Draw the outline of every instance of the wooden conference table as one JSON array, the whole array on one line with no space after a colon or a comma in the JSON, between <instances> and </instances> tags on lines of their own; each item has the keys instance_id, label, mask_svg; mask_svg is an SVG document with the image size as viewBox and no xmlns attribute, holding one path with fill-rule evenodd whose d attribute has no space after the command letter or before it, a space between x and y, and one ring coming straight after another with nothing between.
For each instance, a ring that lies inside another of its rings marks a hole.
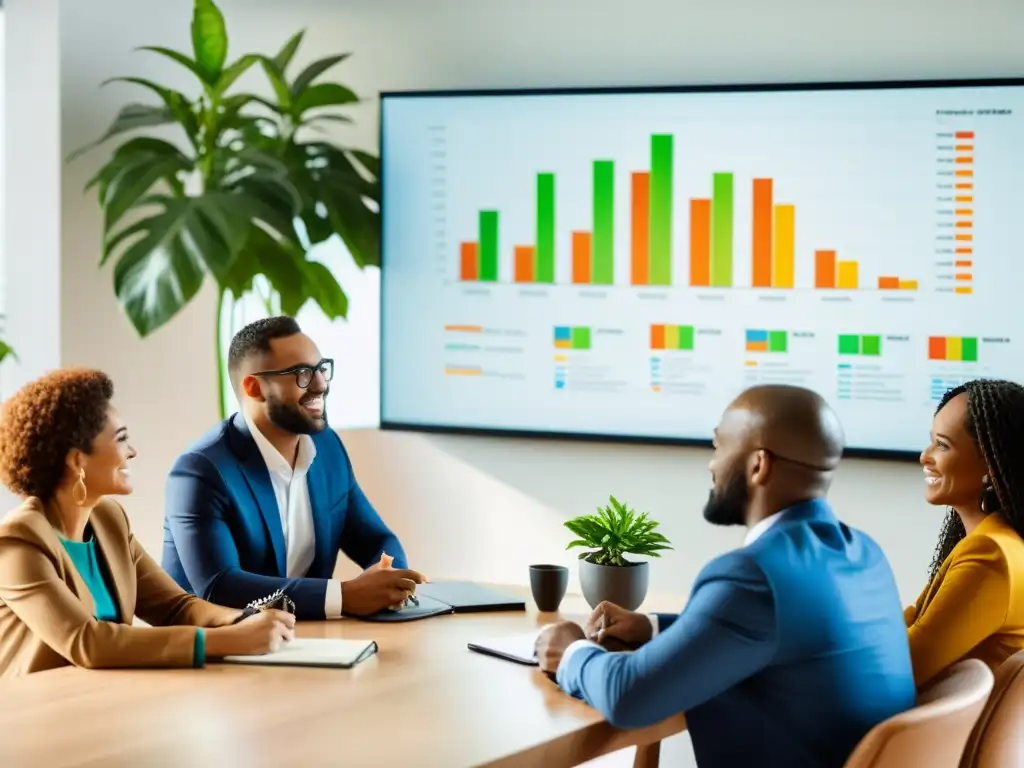
<instances>
[{"instance_id":1,"label":"wooden conference table","mask_svg":"<svg viewBox=\"0 0 1024 768\"><path fill-rule=\"evenodd\" d=\"M351 670L212 665L203 670L92 671L64 668L0 683L0 765L5 768L77 766L116 768L131 766L245 766L253 768L338 765L379 768L526 768L571 766L637 744L636 766L657 766L660 740L686 729L682 714L647 729L614 731L594 709L564 694L538 670L468 651L466 642L526 632L561 617L536 612L528 599L528 611L440 616L396 625L347 620L299 624L298 637L373 638L379 645L379 654ZM581 621L590 611L581 598L567 595L560 616ZM522 588L502 588L523 595Z\"/></svg>"}]
</instances>

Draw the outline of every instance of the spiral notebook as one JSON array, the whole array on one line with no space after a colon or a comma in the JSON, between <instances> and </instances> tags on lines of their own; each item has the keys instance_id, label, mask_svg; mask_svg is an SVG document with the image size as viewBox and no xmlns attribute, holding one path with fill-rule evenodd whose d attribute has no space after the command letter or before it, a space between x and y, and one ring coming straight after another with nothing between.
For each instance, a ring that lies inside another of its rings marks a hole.
<instances>
[{"instance_id":1,"label":"spiral notebook","mask_svg":"<svg viewBox=\"0 0 1024 768\"><path fill-rule=\"evenodd\" d=\"M227 656L222 660L226 663L292 666L347 668L353 667L377 653L378 648L375 641L334 639L300 638L292 641L278 650L267 654L256 656Z\"/></svg>"}]
</instances>

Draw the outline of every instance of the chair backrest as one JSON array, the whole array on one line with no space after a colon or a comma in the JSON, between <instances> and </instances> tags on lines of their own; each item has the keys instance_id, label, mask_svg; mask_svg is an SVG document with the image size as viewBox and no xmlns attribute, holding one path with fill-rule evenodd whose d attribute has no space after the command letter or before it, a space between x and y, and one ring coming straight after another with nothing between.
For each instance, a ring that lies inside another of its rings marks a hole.
<instances>
[{"instance_id":1,"label":"chair backrest","mask_svg":"<svg viewBox=\"0 0 1024 768\"><path fill-rule=\"evenodd\" d=\"M960 764L961 768L1024 768L1024 650L1008 658L997 670L992 692L969 739Z\"/></svg>"},{"instance_id":2,"label":"chair backrest","mask_svg":"<svg viewBox=\"0 0 1024 768\"><path fill-rule=\"evenodd\" d=\"M880 723L865 735L845 764L846 768L958 768L965 745L993 687L994 677L991 671L982 661L968 659L957 663L943 676L919 693L917 706Z\"/></svg>"}]
</instances>

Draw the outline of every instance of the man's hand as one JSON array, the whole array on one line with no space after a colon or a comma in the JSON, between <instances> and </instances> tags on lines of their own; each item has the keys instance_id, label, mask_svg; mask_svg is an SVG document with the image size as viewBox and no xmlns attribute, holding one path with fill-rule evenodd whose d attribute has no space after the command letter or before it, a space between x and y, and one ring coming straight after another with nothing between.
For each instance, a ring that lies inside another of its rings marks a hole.
<instances>
[{"instance_id":1,"label":"man's hand","mask_svg":"<svg viewBox=\"0 0 1024 768\"><path fill-rule=\"evenodd\" d=\"M650 620L645 614L630 611L608 602L602 602L595 609L586 624L586 638L601 644L607 641L619 641L633 647L639 646L651 640L654 631Z\"/></svg>"},{"instance_id":2,"label":"man's hand","mask_svg":"<svg viewBox=\"0 0 1024 768\"><path fill-rule=\"evenodd\" d=\"M411 596L415 593L416 585L426 582L424 576L418 572L408 569L395 569L375 565L366 570L356 578L342 583L343 611L351 615L362 616L371 615L389 607L402 605Z\"/></svg>"},{"instance_id":3,"label":"man's hand","mask_svg":"<svg viewBox=\"0 0 1024 768\"><path fill-rule=\"evenodd\" d=\"M536 641L535 650L541 671L548 673L555 673L566 649L575 641L586 639L583 629L575 622L563 621L544 627L539 633Z\"/></svg>"}]
</instances>

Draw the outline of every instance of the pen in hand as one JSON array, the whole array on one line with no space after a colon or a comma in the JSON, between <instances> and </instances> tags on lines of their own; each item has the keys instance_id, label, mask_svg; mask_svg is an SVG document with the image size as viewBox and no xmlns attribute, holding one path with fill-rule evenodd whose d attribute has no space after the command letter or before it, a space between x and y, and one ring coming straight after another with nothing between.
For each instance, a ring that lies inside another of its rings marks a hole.
<instances>
[{"instance_id":1,"label":"pen in hand","mask_svg":"<svg viewBox=\"0 0 1024 768\"><path fill-rule=\"evenodd\" d=\"M382 551L379 565L381 568L386 569L391 568L393 563L393 557L388 555ZM404 604L411 602L416 605L420 605L418 598L415 594L411 594Z\"/></svg>"}]
</instances>

